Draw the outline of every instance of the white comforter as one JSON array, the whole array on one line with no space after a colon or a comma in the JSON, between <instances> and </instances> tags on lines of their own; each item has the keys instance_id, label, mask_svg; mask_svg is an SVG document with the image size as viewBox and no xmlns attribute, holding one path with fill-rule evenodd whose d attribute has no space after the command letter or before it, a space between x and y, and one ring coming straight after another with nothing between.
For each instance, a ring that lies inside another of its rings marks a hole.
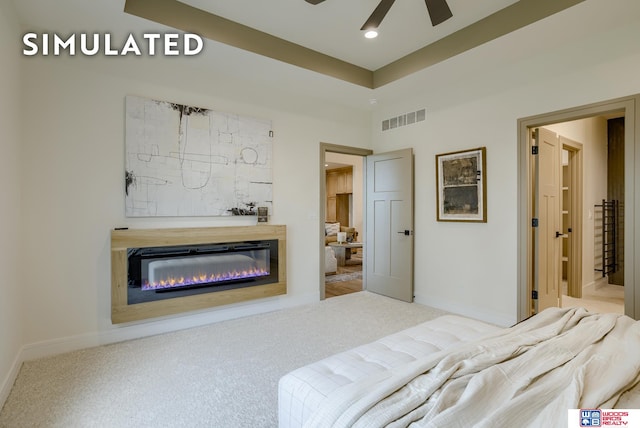
<instances>
[{"instance_id":1,"label":"white comforter","mask_svg":"<svg viewBox=\"0 0 640 428\"><path fill-rule=\"evenodd\" d=\"M567 409L594 408L640 408L640 394L635 386L640 383L640 323L624 315L590 313L583 309L565 309L551 308L513 327L446 351L433 354L404 367L389 371L336 391L307 422L306 427L403 427L407 426L418 427L567 427Z\"/></svg>"}]
</instances>

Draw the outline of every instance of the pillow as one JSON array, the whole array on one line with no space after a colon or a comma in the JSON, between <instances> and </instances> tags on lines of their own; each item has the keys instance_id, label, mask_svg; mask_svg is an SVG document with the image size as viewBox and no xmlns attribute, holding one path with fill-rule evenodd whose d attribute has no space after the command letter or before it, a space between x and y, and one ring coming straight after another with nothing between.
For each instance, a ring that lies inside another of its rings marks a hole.
<instances>
[{"instance_id":1,"label":"pillow","mask_svg":"<svg viewBox=\"0 0 640 428\"><path fill-rule=\"evenodd\" d=\"M330 235L337 235L337 234L340 230L340 223L325 223L325 234L329 236Z\"/></svg>"}]
</instances>

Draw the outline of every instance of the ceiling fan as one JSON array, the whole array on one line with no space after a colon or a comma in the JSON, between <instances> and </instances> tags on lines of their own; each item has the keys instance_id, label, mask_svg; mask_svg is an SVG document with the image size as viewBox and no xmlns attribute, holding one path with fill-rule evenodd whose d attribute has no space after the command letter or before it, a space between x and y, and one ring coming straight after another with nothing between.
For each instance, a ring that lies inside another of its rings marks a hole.
<instances>
[{"instance_id":1,"label":"ceiling fan","mask_svg":"<svg viewBox=\"0 0 640 428\"><path fill-rule=\"evenodd\" d=\"M433 26L435 26L445 21L453 16L446 0L424 0ZM361 30L368 30L378 28L382 21L393 4L394 4L395 0L381 0L380 2L371 15L362 27ZM326 0L305 0L311 4L316 5Z\"/></svg>"}]
</instances>

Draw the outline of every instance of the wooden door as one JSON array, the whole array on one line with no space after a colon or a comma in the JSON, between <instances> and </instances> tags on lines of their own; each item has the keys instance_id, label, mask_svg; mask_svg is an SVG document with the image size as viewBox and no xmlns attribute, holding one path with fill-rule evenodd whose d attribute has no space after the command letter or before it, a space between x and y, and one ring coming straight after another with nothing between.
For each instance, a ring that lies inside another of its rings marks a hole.
<instances>
[{"instance_id":1,"label":"wooden door","mask_svg":"<svg viewBox=\"0 0 640 428\"><path fill-rule=\"evenodd\" d=\"M413 302L413 157L412 148L398 151L367 156L366 211L366 234L365 247L366 269L366 290L408 302Z\"/></svg>"},{"instance_id":2,"label":"wooden door","mask_svg":"<svg viewBox=\"0 0 640 428\"><path fill-rule=\"evenodd\" d=\"M559 140L556 134L544 128L540 128L536 131L538 151L537 159L538 165L537 169L536 190L538 227L535 247L538 253L537 286L538 298L537 313L549 307L559 307L561 303L561 262L562 256L561 245L562 241L561 206L561 148Z\"/></svg>"},{"instance_id":3,"label":"wooden door","mask_svg":"<svg viewBox=\"0 0 640 428\"><path fill-rule=\"evenodd\" d=\"M566 247L566 278L567 286L566 295L577 298L582 298L582 276L583 200L582 144L559 135L558 138L562 149L567 151L567 165L563 167L562 197L563 209L562 213L563 225L563 270L565 266L564 251Z\"/></svg>"}]
</instances>

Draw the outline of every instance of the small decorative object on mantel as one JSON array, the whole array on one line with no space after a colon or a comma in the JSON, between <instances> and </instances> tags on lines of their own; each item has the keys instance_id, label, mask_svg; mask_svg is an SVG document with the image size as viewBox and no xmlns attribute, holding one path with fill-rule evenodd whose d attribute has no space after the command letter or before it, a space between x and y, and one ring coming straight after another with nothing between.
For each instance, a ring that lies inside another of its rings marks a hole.
<instances>
[{"instance_id":1,"label":"small decorative object on mantel","mask_svg":"<svg viewBox=\"0 0 640 428\"><path fill-rule=\"evenodd\" d=\"M268 222L268 207L259 207L257 208L258 218L258 223L264 223Z\"/></svg>"},{"instance_id":2,"label":"small decorative object on mantel","mask_svg":"<svg viewBox=\"0 0 640 428\"><path fill-rule=\"evenodd\" d=\"M437 155L436 156L437 208L437 221L487 222L486 173L486 147Z\"/></svg>"},{"instance_id":3,"label":"small decorative object on mantel","mask_svg":"<svg viewBox=\"0 0 640 428\"><path fill-rule=\"evenodd\" d=\"M252 202L244 204L247 208L237 207L228 210L232 215L237 216L252 216L256 215L256 211L254 211L255 205L257 205L253 202Z\"/></svg>"}]
</instances>

